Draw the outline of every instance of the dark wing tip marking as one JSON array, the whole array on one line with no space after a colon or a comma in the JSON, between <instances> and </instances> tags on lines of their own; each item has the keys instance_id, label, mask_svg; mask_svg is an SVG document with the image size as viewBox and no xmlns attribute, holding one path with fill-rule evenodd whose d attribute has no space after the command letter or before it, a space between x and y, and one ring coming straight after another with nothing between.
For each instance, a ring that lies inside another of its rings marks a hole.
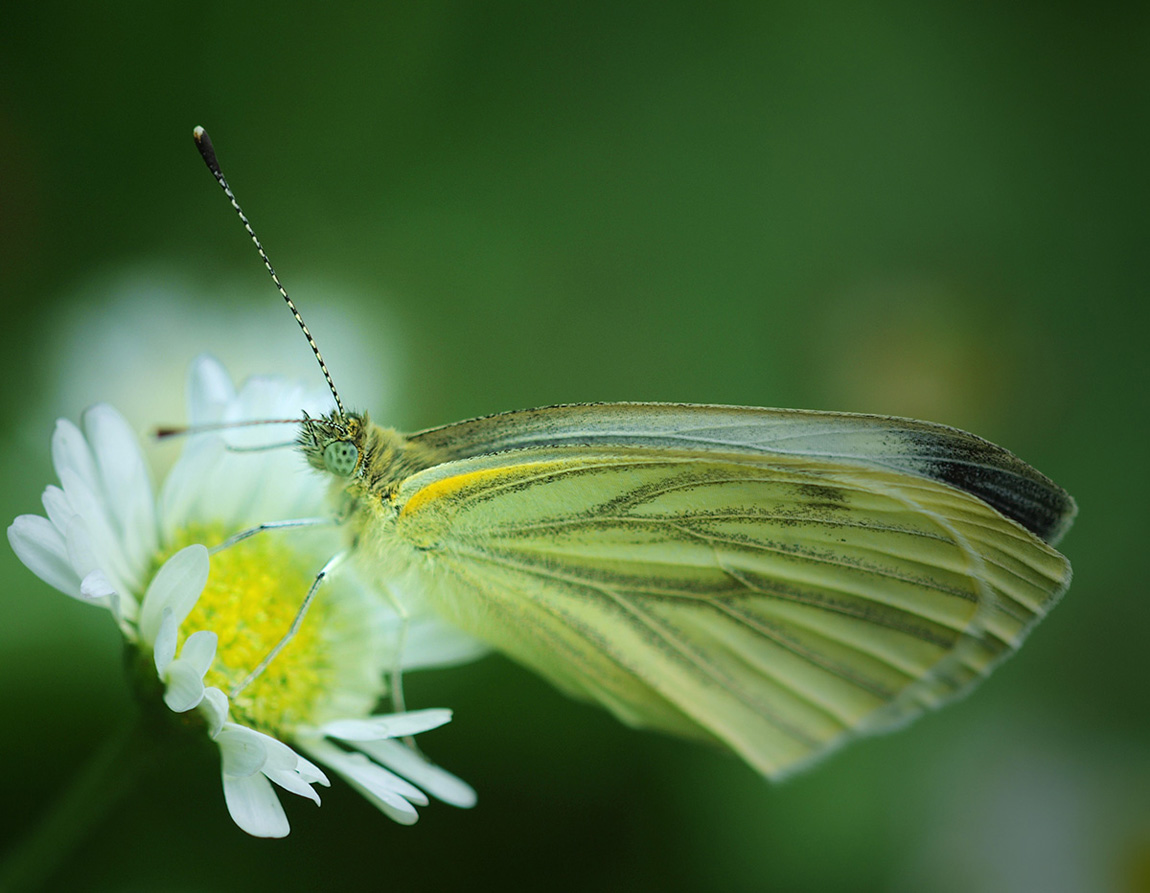
<instances>
[{"instance_id":1,"label":"dark wing tip marking","mask_svg":"<svg viewBox=\"0 0 1150 893\"><path fill-rule=\"evenodd\" d=\"M910 460L915 470L929 478L955 487L979 498L1047 543L1055 544L1068 529L1077 511L1073 498L1061 487L1007 450L973 435L948 429L933 430L925 428L903 434L912 451Z\"/></svg>"}]
</instances>

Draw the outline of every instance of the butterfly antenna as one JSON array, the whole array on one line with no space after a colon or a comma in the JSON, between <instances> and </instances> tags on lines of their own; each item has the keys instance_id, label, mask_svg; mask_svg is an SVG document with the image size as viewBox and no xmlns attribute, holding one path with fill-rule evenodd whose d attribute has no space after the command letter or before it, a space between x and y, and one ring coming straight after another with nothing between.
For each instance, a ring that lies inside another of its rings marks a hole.
<instances>
[{"instance_id":1,"label":"butterfly antenna","mask_svg":"<svg viewBox=\"0 0 1150 893\"><path fill-rule=\"evenodd\" d=\"M317 360L327 383L333 395L339 415L346 416L344 407L316 342L293 301L280 281L260 241L238 202L219 166L210 137L202 127L197 126L192 132L198 149L209 169L221 187L255 246L263 262L275 285L301 329Z\"/></svg>"},{"instance_id":2,"label":"butterfly antenna","mask_svg":"<svg viewBox=\"0 0 1150 893\"><path fill-rule=\"evenodd\" d=\"M164 440L176 437L189 436L208 432L228 430L236 428L263 425L299 425L304 420L298 419L261 419L253 420L234 421L193 425L186 425L156 428L153 432L153 436L158 440Z\"/></svg>"}]
</instances>

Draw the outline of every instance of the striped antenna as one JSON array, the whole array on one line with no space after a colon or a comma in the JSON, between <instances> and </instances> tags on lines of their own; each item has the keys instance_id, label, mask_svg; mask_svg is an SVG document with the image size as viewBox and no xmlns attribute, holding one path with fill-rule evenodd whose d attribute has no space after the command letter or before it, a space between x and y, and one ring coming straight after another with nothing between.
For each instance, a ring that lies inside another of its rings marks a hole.
<instances>
[{"instance_id":1,"label":"striped antenna","mask_svg":"<svg viewBox=\"0 0 1150 893\"><path fill-rule=\"evenodd\" d=\"M347 416L344 407L317 344L293 301L280 281L264 249L237 200L219 166L210 137L202 127L194 127L193 135L198 149L209 169L221 187L255 246L275 285L301 329L317 360L328 385L333 395L340 417Z\"/></svg>"}]
</instances>

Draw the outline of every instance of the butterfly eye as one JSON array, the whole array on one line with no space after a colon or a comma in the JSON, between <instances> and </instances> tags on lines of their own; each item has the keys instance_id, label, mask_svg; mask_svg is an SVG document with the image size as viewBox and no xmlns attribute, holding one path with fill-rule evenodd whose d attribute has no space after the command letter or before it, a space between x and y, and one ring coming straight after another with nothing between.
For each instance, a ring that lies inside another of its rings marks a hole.
<instances>
[{"instance_id":1,"label":"butterfly eye","mask_svg":"<svg viewBox=\"0 0 1150 893\"><path fill-rule=\"evenodd\" d=\"M337 476L344 477L350 476L356 468L359 455L357 448L351 443L340 441L333 441L324 448L324 461L327 469Z\"/></svg>"}]
</instances>

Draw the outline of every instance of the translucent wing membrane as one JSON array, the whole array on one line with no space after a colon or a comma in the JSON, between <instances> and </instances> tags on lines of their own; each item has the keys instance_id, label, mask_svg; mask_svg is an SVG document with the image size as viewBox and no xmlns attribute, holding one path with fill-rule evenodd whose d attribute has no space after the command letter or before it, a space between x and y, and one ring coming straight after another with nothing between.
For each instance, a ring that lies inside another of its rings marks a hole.
<instances>
[{"instance_id":1,"label":"translucent wing membrane","mask_svg":"<svg viewBox=\"0 0 1150 893\"><path fill-rule=\"evenodd\" d=\"M456 459L412 476L397 493L396 535L419 551L419 580L445 615L575 695L601 703L626 722L722 742L767 776L779 776L858 733L889 728L965 690L1015 647L1070 583L1069 563L1040 538L961 488L900 469L908 454L887 443L884 463L855 443L854 461L833 461L824 455L853 438L829 417L821 429L791 435L792 451L702 448L524 446L524 432L510 452ZM1017 466L1020 481L1042 477L1002 450ZM712 426L703 442L715 443L720 435ZM1016 473L1001 456L995 469Z\"/></svg>"},{"instance_id":2,"label":"translucent wing membrane","mask_svg":"<svg viewBox=\"0 0 1150 893\"><path fill-rule=\"evenodd\" d=\"M781 455L809 457L882 468L943 482L979 497L1047 542L1056 543L1074 518L1075 503L1063 489L1006 450L966 432L946 426L899 418L854 414L705 405L620 403L559 406L500 414L425 431L410 439L449 459L461 459L507 450L549 446L634 446L706 453L744 453L761 457Z\"/></svg>"}]
</instances>

